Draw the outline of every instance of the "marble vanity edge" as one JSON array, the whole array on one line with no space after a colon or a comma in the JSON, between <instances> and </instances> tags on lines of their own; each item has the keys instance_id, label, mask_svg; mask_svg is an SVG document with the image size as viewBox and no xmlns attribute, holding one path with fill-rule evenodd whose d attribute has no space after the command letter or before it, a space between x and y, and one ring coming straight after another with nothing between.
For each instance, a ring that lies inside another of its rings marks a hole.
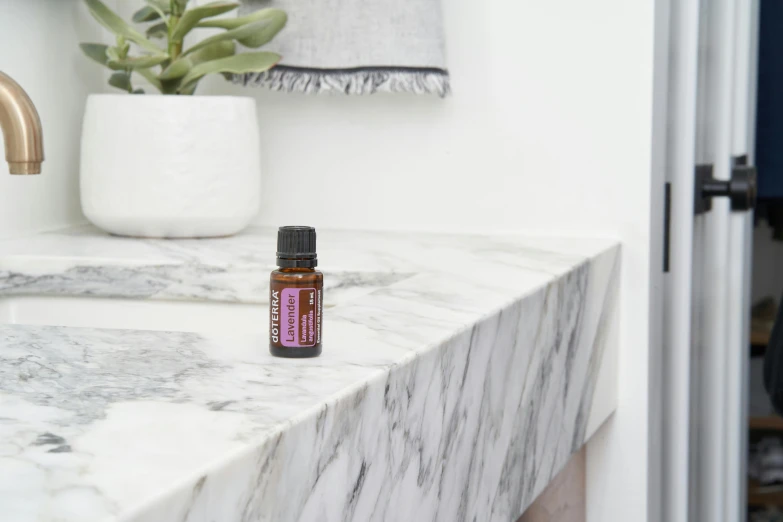
<instances>
[{"instance_id":1,"label":"marble vanity edge","mask_svg":"<svg viewBox=\"0 0 783 522\"><path fill-rule=\"evenodd\" d=\"M147 264L92 264L80 263L63 268L55 266L41 273L37 271L25 272L21 268L0 270L0 297L34 296L111 298L116 299L254 304L268 304L268 274L275 268L250 264L225 266L207 263ZM330 291L347 281L358 285L379 286L390 285L416 275L409 272L393 271L384 273L353 271L328 271L326 291ZM41 262L38 266L48 266L48 262Z\"/></svg>"},{"instance_id":2,"label":"marble vanity edge","mask_svg":"<svg viewBox=\"0 0 783 522\"><path fill-rule=\"evenodd\" d=\"M584 312L591 304L601 308L595 327L596 331L616 304L619 247L614 246L576 265L555 279L538 285L423 350L408 355L279 424L232 455L204 467L202 471L121 516L123 520L139 522L174 519L193 522L219 516L218 520L267 521L310 520L319 513L327 520L405 520L402 511L417 506L414 520L471 520L468 515L482 512L488 521L519 514L545 486L545 478L533 472L533 485L519 477L506 486L508 495L485 491L469 470L498 460L493 456L477 458L469 442L459 437L459 430L467 425L476 431L473 445L488 444L494 432L479 434L484 427L499 421L497 437L514 438L503 418L467 419L461 426L458 411L475 414L470 392L481 387L482 407L492 387L469 363L472 355L495 355L495 350L473 350L474 346L495 348L501 335L514 346L501 363L483 360L486 375L493 363L503 375L503 368L538 368L535 381L546 380L545 397L530 401L536 416L547 415L547 406L579 423L587 423L584 408L592 408L592 398L568 395L558 404L558 388L547 381L544 373L578 365L567 357L579 357L584 392L602 364L591 364L593 344L602 341L598 331L584 333ZM573 426L571 435L557 438L554 449L521 429L511 459L531 474L528 451L542 461L551 461L548 475L553 476L573 453L572 440L581 432L580 446L589 436L584 426ZM439 409L427 404L428 389L435 380L441 387L436 399L442 401L443 419L434 423L421 422L426 415L438 415ZM592 271L608 271L607 288L588 288ZM535 392L532 382L513 383L520 397L518 407ZM561 329L572 334L565 355L557 352ZM542 349L515 350L523 339ZM526 330L529 317L538 317L536 332ZM405 499L401 484L411 484L413 498ZM450 386L452 376L462 373L460 389ZM467 472L461 455L460 450L471 453ZM477 505L492 495L491 509ZM417 478L405 471L418 463ZM425 439L437 436L437 444L426 444ZM329 498L341 492L349 492L345 498ZM224 499L219 507L209 501L216 498ZM505 479L494 478L500 489ZM427 393L414 393L426 385ZM452 474L463 481L449 481ZM350 440L352 453L343 443ZM442 432L429 434L427 427ZM555 347L551 353L545 350L550 344ZM588 292L599 292L598 300ZM339 470L350 470L350 478ZM450 500L461 505L448 507ZM403 434L396 426L406 426Z\"/></svg>"}]
</instances>

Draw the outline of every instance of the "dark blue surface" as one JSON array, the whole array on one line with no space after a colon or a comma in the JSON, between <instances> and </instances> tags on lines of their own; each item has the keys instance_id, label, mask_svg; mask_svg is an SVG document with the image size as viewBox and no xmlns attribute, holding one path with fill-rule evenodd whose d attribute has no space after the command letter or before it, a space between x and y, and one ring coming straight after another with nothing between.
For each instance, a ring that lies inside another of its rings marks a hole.
<instances>
[{"instance_id":1,"label":"dark blue surface","mask_svg":"<svg viewBox=\"0 0 783 522\"><path fill-rule=\"evenodd\" d=\"M756 164L758 168L758 189L760 198L783 198L783 0L760 0L760 23L759 46L756 145Z\"/></svg>"}]
</instances>

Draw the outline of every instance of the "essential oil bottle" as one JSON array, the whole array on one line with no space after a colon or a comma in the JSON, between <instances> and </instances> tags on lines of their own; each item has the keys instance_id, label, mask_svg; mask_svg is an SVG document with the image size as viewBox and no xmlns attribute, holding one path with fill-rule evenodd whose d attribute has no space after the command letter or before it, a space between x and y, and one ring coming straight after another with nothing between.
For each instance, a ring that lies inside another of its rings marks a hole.
<instances>
[{"instance_id":1,"label":"essential oil bottle","mask_svg":"<svg viewBox=\"0 0 783 522\"><path fill-rule=\"evenodd\" d=\"M299 358L319 356L322 349L322 326L323 274L315 269L317 265L316 242L316 232L314 228L303 226L287 226L279 228L277 242L277 264L280 268L271 273L270 282L270 351L274 356Z\"/></svg>"}]
</instances>

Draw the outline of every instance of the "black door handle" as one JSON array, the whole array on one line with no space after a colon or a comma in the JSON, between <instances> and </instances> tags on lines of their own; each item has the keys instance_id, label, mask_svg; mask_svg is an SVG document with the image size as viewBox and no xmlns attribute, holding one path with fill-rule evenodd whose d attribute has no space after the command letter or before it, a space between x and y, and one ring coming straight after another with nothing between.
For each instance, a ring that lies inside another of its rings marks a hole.
<instances>
[{"instance_id":1,"label":"black door handle","mask_svg":"<svg viewBox=\"0 0 783 522\"><path fill-rule=\"evenodd\" d=\"M695 214L700 214L712 210L712 197L729 197L732 211L745 211L755 208L757 192L757 174L755 166L747 165L745 156L735 158L730 180L716 180L713 176L713 165L700 165L696 166L695 205Z\"/></svg>"}]
</instances>

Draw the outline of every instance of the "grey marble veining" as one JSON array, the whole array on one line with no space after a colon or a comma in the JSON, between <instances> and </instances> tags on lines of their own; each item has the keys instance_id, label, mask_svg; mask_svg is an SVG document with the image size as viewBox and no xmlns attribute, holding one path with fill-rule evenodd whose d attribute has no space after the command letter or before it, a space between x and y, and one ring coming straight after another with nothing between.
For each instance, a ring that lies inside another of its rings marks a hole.
<instances>
[{"instance_id":1,"label":"grey marble veining","mask_svg":"<svg viewBox=\"0 0 783 522\"><path fill-rule=\"evenodd\" d=\"M258 332L184 333L10 325L0 327L0 521L305 521L514 521L608 416L616 405L615 376L604 372L615 355L619 253L611 241L320 231L319 256L333 298L324 318L324 355L310 360L275 359L267 353L267 320L260 319ZM87 227L0 243L0 297L30 294L120 297L143 299L264 302L274 251L272 230L256 229L226 240L158 241L111 238Z\"/></svg>"},{"instance_id":2,"label":"grey marble veining","mask_svg":"<svg viewBox=\"0 0 783 522\"><path fill-rule=\"evenodd\" d=\"M38 295L83 296L167 300L211 301L249 303L268 303L268 275L275 268L270 266L247 266L231 267L189 264L175 265L163 264L158 265L130 267L118 266L75 266L57 273L41 274L12 271L0 271L0 294L5 296L18 295ZM346 290L373 289L389 285L406 278L411 274L333 271L324 287L333 300L339 300Z\"/></svg>"}]
</instances>

